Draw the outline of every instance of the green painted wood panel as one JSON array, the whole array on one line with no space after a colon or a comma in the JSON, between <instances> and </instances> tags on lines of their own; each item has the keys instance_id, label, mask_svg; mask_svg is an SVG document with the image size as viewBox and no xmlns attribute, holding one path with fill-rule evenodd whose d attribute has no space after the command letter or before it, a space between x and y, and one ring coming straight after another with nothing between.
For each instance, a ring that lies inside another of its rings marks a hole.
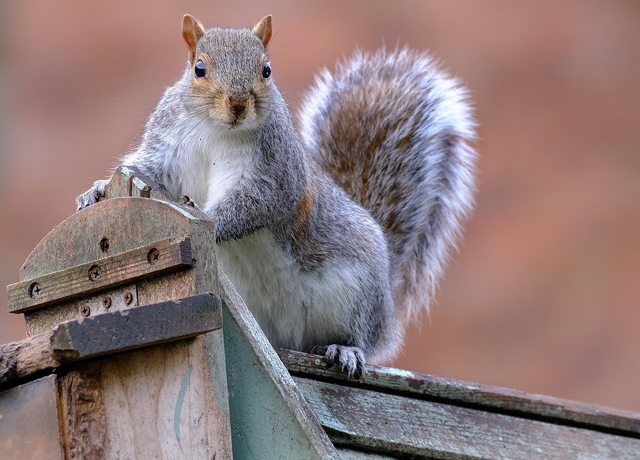
<instances>
[{"instance_id":1,"label":"green painted wood panel","mask_svg":"<svg viewBox=\"0 0 640 460\"><path fill-rule=\"evenodd\" d=\"M229 404L234 458L250 460L289 459L339 459L338 454L297 388L292 379L245 305L225 275L221 273L220 278L223 288L223 329L224 333Z\"/></svg>"}]
</instances>

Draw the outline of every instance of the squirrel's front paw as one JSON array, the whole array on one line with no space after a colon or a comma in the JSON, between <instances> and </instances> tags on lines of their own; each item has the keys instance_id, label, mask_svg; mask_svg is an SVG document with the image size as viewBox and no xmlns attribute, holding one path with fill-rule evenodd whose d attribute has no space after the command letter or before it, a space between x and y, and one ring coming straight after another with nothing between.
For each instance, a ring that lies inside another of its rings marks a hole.
<instances>
[{"instance_id":1,"label":"squirrel's front paw","mask_svg":"<svg viewBox=\"0 0 640 460\"><path fill-rule=\"evenodd\" d=\"M361 379L366 372L365 365L365 359L362 352L359 348L355 347L337 345L333 344L334 345L322 346L318 346L314 347L311 353L325 356L330 366L334 364L337 360L342 371L347 373L349 377L354 377L357 379Z\"/></svg>"},{"instance_id":2,"label":"squirrel's front paw","mask_svg":"<svg viewBox=\"0 0 640 460\"><path fill-rule=\"evenodd\" d=\"M105 191L106 187L109 182L108 180L99 180L95 181L93 187L87 191L76 198L77 210L78 211L89 206L94 204L98 202L99 198L104 196Z\"/></svg>"}]
</instances>

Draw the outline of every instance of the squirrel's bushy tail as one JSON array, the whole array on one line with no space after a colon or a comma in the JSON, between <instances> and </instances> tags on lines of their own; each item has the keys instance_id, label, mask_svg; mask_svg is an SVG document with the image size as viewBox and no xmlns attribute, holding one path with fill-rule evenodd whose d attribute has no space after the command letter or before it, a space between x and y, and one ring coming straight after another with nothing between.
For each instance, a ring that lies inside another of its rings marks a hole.
<instances>
[{"instance_id":1,"label":"squirrel's bushy tail","mask_svg":"<svg viewBox=\"0 0 640 460\"><path fill-rule=\"evenodd\" d=\"M386 232L392 257L392 272L395 302L401 316L406 320L413 318L424 308L428 308L450 252L460 238L462 222L469 213L473 205L476 154L470 144L475 138L475 125L466 91L459 82L437 68L437 64L426 54L414 52L405 48L389 54L383 49L375 53L357 52L354 57L338 65L334 75L324 70L307 96L301 113L303 137L311 154L352 198L370 211Z\"/></svg>"}]
</instances>

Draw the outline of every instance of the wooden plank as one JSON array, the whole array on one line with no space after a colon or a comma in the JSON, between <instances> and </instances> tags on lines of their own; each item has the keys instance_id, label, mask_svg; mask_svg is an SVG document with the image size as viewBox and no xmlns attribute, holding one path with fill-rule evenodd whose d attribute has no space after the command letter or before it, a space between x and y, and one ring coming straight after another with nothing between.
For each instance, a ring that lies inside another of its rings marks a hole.
<instances>
[{"instance_id":1,"label":"wooden plank","mask_svg":"<svg viewBox=\"0 0 640 460\"><path fill-rule=\"evenodd\" d=\"M283 458L314 460L340 458L335 449L286 369L279 360L268 340L226 276L221 271L220 276L222 291L225 351L234 458L241 459L266 458Z\"/></svg>"},{"instance_id":2,"label":"wooden plank","mask_svg":"<svg viewBox=\"0 0 640 460\"><path fill-rule=\"evenodd\" d=\"M0 386L12 384L32 375L48 371L59 366L88 358L190 337L221 328L222 320L219 298L212 294L201 294L176 301L168 301L135 308L122 312L118 311L60 324L51 331L16 342L0 345Z\"/></svg>"},{"instance_id":3,"label":"wooden plank","mask_svg":"<svg viewBox=\"0 0 640 460\"><path fill-rule=\"evenodd\" d=\"M339 454L342 460L393 460L397 458L373 453L360 451L349 449L338 449Z\"/></svg>"},{"instance_id":4,"label":"wooden plank","mask_svg":"<svg viewBox=\"0 0 640 460\"><path fill-rule=\"evenodd\" d=\"M0 393L0 459L38 460L44 459L63 460L62 442L59 428L55 376L50 375Z\"/></svg>"},{"instance_id":5,"label":"wooden plank","mask_svg":"<svg viewBox=\"0 0 640 460\"><path fill-rule=\"evenodd\" d=\"M51 347L51 337L54 332L50 332L19 341L0 345L0 388L15 385L27 376L36 376L41 372L50 370L60 365L59 361L53 354Z\"/></svg>"},{"instance_id":6,"label":"wooden plank","mask_svg":"<svg viewBox=\"0 0 640 460\"><path fill-rule=\"evenodd\" d=\"M628 459L637 459L640 451L640 439L625 437L572 427L561 426L543 422L418 399L296 377L294 379L332 440L337 446L360 450L418 458L462 459L499 459L522 460L560 458L579 458L583 460Z\"/></svg>"},{"instance_id":7,"label":"wooden plank","mask_svg":"<svg viewBox=\"0 0 640 460\"><path fill-rule=\"evenodd\" d=\"M111 256L99 259L7 286L8 310L12 313L21 313L82 296L86 296L143 278L173 271L192 266L190 239L186 238L180 241L163 240Z\"/></svg>"},{"instance_id":8,"label":"wooden plank","mask_svg":"<svg viewBox=\"0 0 640 460\"><path fill-rule=\"evenodd\" d=\"M106 408L100 383L101 377L101 368L94 363L88 363L82 370L72 369L57 380L60 400L60 415L64 445L65 459L101 460L105 458L104 446L107 433Z\"/></svg>"},{"instance_id":9,"label":"wooden plank","mask_svg":"<svg viewBox=\"0 0 640 460\"><path fill-rule=\"evenodd\" d=\"M232 458L232 452L226 381L217 381L210 371L211 361L224 361L224 348L211 348L208 335L217 335L222 343L222 331L218 330L198 337L108 356L76 364L62 383L62 393L70 395L66 413L77 414L76 418L66 417L63 421L69 441L73 443L75 437L85 438L76 442L75 458L136 459L210 459L223 460ZM98 453L97 446L103 451L94 457L86 455L93 449ZM74 382L83 382L80 391L74 391ZM94 397L94 388L100 393L100 403ZM89 404L83 405L85 398ZM80 409L72 409L80 404Z\"/></svg>"},{"instance_id":10,"label":"wooden plank","mask_svg":"<svg viewBox=\"0 0 640 460\"><path fill-rule=\"evenodd\" d=\"M278 353L288 370L294 375L326 380L378 391L485 410L489 410L532 419L593 429L636 437L640 437L640 414L621 410L502 388L454 380L397 369L367 365L367 373L362 381L356 381L348 378L334 366L330 367L323 357L293 351L279 349Z\"/></svg>"}]
</instances>

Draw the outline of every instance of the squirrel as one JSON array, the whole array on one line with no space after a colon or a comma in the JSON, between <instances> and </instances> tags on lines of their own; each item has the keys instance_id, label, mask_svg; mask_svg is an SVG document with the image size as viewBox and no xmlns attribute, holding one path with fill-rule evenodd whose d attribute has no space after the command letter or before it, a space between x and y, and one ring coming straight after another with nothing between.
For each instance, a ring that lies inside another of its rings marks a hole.
<instances>
[{"instance_id":1,"label":"squirrel","mask_svg":"<svg viewBox=\"0 0 640 460\"><path fill-rule=\"evenodd\" d=\"M362 377L365 363L382 364L398 354L407 322L428 307L449 256L460 236L461 226L473 207L475 184L475 124L466 88L439 68L430 55L400 48L395 51L359 52L338 66L335 75L324 69L302 104L300 133L296 130L288 106L274 83L267 47L272 37L272 20L269 14L251 29L204 28L192 15L184 15L181 32L188 49L187 65L182 78L166 90L147 122L139 146L122 158L122 164L136 167L165 188L173 198L184 197L209 216L215 224L219 264L246 303L273 346L321 354L351 376ZM101 180L76 200L79 211L103 197L108 180Z\"/></svg>"}]
</instances>

